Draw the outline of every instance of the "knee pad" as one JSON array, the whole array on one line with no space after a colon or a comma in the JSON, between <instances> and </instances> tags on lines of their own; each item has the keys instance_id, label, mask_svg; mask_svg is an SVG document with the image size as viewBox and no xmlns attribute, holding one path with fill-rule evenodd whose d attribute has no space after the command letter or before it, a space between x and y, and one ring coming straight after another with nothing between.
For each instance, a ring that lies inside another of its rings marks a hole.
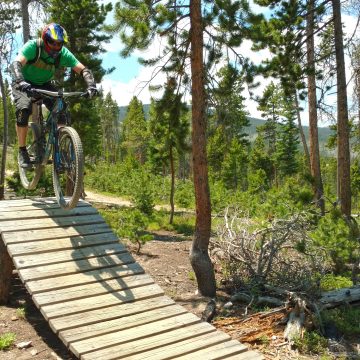
<instances>
[{"instance_id":1,"label":"knee pad","mask_svg":"<svg viewBox=\"0 0 360 360\"><path fill-rule=\"evenodd\" d=\"M30 111L27 109L16 110L16 122L19 127L26 127L28 126L28 122L30 115Z\"/></svg>"}]
</instances>

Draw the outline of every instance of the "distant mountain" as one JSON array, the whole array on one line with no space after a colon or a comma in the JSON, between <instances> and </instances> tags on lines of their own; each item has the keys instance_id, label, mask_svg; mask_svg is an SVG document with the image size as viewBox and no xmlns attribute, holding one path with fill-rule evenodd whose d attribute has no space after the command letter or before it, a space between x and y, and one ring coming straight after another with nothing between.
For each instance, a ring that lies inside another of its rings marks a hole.
<instances>
[{"instance_id":1,"label":"distant mountain","mask_svg":"<svg viewBox=\"0 0 360 360\"><path fill-rule=\"evenodd\" d=\"M320 152L325 155L332 155L335 153L326 148L326 143L329 137L334 132L328 127L318 127L319 144ZM246 132L248 133L250 140L253 140L256 134L256 128L261 125L265 124L265 120L260 119L252 117L249 117L250 123L249 127L247 127ZM127 106L119 107L119 121L122 122L126 114L127 110ZM144 104L143 106L146 119L149 115L150 104ZM309 126L302 126L308 143L309 137Z\"/></svg>"}]
</instances>

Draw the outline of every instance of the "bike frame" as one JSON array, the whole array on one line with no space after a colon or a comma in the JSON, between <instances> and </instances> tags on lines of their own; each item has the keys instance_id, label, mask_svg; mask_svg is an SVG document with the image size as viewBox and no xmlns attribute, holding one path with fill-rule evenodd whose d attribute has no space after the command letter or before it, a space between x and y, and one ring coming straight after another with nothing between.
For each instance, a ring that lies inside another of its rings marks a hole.
<instances>
[{"instance_id":1,"label":"bike frame","mask_svg":"<svg viewBox=\"0 0 360 360\"><path fill-rule=\"evenodd\" d=\"M51 97L56 97L55 103L52 109L49 113L45 121L43 117L42 110L43 99L42 98L34 102L33 113L33 120L36 119L35 123L40 127L42 141L47 141L42 151L40 162L41 165L47 165L52 153L53 155L53 160L56 168L59 168L60 160L59 147L58 140L59 136L58 117L65 107L65 102L64 98L74 96L82 96L87 93L79 92L75 92L63 93L62 91L56 92L39 89L34 89L35 93L40 93L42 97L46 96ZM34 108L38 108L35 111L37 116L34 116ZM46 134L48 134L47 140L46 138Z\"/></svg>"}]
</instances>

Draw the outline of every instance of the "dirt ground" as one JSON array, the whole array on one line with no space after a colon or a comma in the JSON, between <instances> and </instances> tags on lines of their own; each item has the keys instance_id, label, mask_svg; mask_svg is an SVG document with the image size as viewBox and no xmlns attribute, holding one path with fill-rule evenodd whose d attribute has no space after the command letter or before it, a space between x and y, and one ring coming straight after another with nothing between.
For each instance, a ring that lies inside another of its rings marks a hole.
<instances>
[{"instance_id":1,"label":"dirt ground","mask_svg":"<svg viewBox=\"0 0 360 360\"><path fill-rule=\"evenodd\" d=\"M159 232L154 234L156 238L143 246L139 255L135 254L135 246L128 245L130 251L136 260L153 278L163 289L164 293L200 317L210 299L199 297L196 293L197 288L195 278L189 261L190 239L167 232ZM54 359L71 360L75 359L59 339L54 334L33 303L22 283L14 272L13 281L13 291L9 306L0 306L0 334L11 332L16 334L15 345L23 342L31 341L31 345L24 349L19 349L15 346L6 351L0 351L0 360L18 360L33 359L37 360ZM237 339L264 354L265 359L277 359L281 360L294 359L321 359L317 356L309 357L301 356L289 348L282 337L284 326L278 324L284 314L278 313L265 317L257 316L244 319L244 308L234 308L228 311L227 317L218 319L213 322L216 327L230 334L233 338ZM218 293L218 306L221 310L229 297L220 289ZM96 199L103 202L113 203L109 197ZM25 308L25 319L21 314L20 308ZM259 334L267 341L258 341ZM249 344L242 339L254 339ZM92 193L89 199L94 200L96 195ZM257 335L252 338L252 333ZM347 360L353 357L346 357Z\"/></svg>"}]
</instances>

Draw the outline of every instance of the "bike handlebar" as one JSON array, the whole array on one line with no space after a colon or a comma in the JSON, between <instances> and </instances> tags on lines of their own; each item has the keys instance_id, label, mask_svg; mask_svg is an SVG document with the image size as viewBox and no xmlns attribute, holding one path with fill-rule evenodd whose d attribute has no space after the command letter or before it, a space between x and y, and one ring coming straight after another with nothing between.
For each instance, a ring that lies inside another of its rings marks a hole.
<instances>
[{"instance_id":1,"label":"bike handlebar","mask_svg":"<svg viewBox=\"0 0 360 360\"><path fill-rule=\"evenodd\" d=\"M64 98L78 96L85 96L89 93L85 92L77 92L79 91L73 92L63 92L62 90L56 91L51 91L42 89L32 88L31 90L36 96L36 94L40 94L52 97L62 97Z\"/></svg>"}]
</instances>

